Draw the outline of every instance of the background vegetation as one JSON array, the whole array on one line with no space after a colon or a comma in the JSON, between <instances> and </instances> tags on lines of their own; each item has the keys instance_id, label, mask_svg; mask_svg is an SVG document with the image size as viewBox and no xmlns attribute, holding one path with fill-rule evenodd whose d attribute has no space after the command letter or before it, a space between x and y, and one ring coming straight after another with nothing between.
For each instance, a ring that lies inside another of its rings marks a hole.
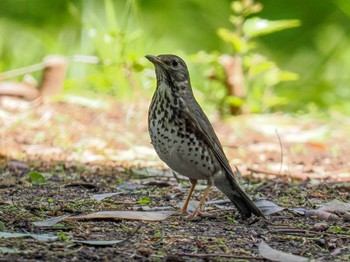
<instances>
[{"instance_id":1,"label":"background vegetation","mask_svg":"<svg viewBox=\"0 0 350 262\"><path fill-rule=\"evenodd\" d=\"M97 1L91 0L64 0L56 1L34 0L2 0L0 12L0 72L38 63L45 56L51 54L59 54L67 56L78 54L95 55L100 58L100 64L92 65L75 63L70 65L64 91L82 94L97 93L113 95L119 98L131 99L140 94L152 94L154 87L154 81L151 77L153 68L144 58L144 54L175 53L185 58L188 62L197 96L207 106L217 106L224 112L228 101L223 99L225 90L220 82L208 80L208 72L216 68L212 58L226 53L233 54L232 46L218 33L221 27L236 32L230 17L233 13L230 0L211 1L191 0L162 1L158 0ZM256 16L270 20L295 19L300 21L300 26L254 38L254 54L259 54L281 70L295 73L294 77L275 82L269 86L263 81L265 76L253 78L254 82L247 83L247 90L256 90L249 94L253 102L249 102L250 112L262 112L281 111L299 113L320 111L333 114L333 112L350 113L350 90L349 86L350 58L350 2L346 0L320 1L314 0L277 1L259 0L263 8L260 13L248 14L248 18ZM252 63L244 69L246 74L257 64ZM254 84L260 87L254 89Z\"/></svg>"}]
</instances>

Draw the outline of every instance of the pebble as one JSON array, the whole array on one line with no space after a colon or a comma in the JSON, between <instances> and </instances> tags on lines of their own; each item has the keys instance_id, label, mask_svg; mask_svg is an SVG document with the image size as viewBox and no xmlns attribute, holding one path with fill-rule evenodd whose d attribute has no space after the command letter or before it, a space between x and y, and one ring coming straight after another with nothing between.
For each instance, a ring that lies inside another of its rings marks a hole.
<instances>
[{"instance_id":1,"label":"pebble","mask_svg":"<svg viewBox=\"0 0 350 262\"><path fill-rule=\"evenodd\" d=\"M316 231L326 231L329 227L328 223L322 222L318 223L315 223L314 226L313 226Z\"/></svg>"}]
</instances>

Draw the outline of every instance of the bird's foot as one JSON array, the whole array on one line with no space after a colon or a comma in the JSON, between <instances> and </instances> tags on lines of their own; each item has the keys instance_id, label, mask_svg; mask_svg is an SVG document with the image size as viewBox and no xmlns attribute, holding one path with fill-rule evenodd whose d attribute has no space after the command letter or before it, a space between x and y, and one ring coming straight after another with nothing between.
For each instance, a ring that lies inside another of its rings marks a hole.
<instances>
[{"instance_id":1,"label":"bird's foot","mask_svg":"<svg viewBox=\"0 0 350 262\"><path fill-rule=\"evenodd\" d=\"M185 210L183 207L180 212L182 213L180 214L188 214L186 207Z\"/></svg>"},{"instance_id":2,"label":"bird's foot","mask_svg":"<svg viewBox=\"0 0 350 262\"><path fill-rule=\"evenodd\" d=\"M197 217L200 216L201 216L202 212L201 213L201 209L199 206L195 211L186 217L187 220L192 220Z\"/></svg>"}]
</instances>

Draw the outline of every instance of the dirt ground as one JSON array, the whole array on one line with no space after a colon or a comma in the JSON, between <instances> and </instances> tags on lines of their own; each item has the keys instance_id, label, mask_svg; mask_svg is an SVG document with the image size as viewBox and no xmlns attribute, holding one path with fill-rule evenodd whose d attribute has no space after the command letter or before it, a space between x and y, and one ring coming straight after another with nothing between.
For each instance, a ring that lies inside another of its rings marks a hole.
<instances>
[{"instance_id":1,"label":"dirt ground","mask_svg":"<svg viewBox=\"0 0 350 262\"><path fill-rule=\"evenodd\" d=\"M40 106L18 101L2 100L0 110L0 231L14 233L49 234L58 237L52 241L25 237L0 237L0 261L221 261L256 261L267 260L258 247L263 240L273 249L311 259L319 259L325 261L350 261L350 223L349 212L336 211L328 218L306 214L335 199L345 203L350 203L350 181L349 146L350 120L336 114L331 120L315 120L309 117L290 117L282 114L241 116L222 121L215 115L210 116L232 166L237 166L243 175L239 180L251 197L270 201L285 209L268 215L266 220L254 218L242 220L236 210L218 190L213 190L205 207L206 216L190 221L179 215L173 215L161 221L154 222L131 219L97 219L62 221L52 226L39 227L32 223L64 215L82 215L98 211L117 210L140 211L179 210L179 203L184 200L189 190L189 183L184 177L176 176L160 162L150 145L147 130L147 101L135 104L116 104L104 99L97 106L84 100L79 104L66 102L50 102ZM36 184L29 177L30 171L37 171L45 177L45 183ZM193 200L198 200L205 186L203 181L196 190ZM117 194L99 201L93 196L112 192ZM120 243L106 242L119 239ZM99 239L105 242L92 242Z\"/></svg>"}]
</instances>

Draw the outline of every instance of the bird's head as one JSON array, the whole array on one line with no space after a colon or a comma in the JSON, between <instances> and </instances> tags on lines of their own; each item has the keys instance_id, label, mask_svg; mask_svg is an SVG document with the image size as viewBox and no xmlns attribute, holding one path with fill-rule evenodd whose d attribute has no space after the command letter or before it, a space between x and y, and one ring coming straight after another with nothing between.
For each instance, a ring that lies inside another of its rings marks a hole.
<instances>
[{"instance_id":1,"label":"bird's head","mask_svg":"<svg viewBox=\"0 0 350 262\"><path fill-rule=\"evenodd\" d=\"M166 54L164 55L160 55L156 56L152 55L146 55L146 58L154 64L156 70L156 74L158 83L164 81L171 84L175 87L180 88L190 87L190 83L189 74L186 64L179 56Z\"/></svg>"}]
</instances>

